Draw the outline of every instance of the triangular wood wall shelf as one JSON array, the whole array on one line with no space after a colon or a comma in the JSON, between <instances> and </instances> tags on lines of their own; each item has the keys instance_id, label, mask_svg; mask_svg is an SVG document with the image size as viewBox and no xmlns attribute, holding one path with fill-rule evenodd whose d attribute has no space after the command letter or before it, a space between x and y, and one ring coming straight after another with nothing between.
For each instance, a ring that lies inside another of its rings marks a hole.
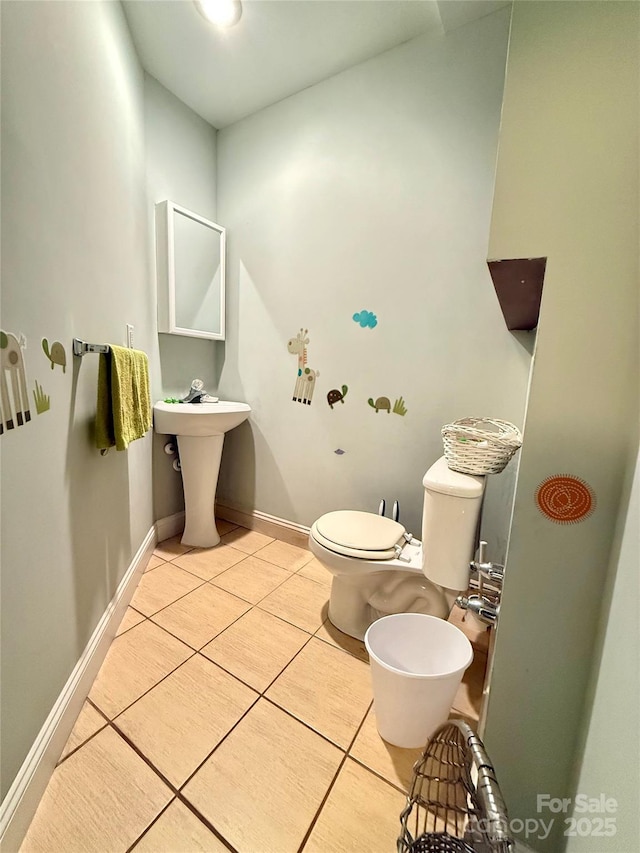
<instances>
[{"instance_id":1,"label":"triangular wood wall shelf","mask_svg":"<svg viewBox=\"0 0 640 853\"><path fill-rule=\"evenodd\" d=\"M507 327L510 331L535 329L538 322L547 257L535 258L492 260L487 262L496 292Z\"/></svg>"}]
</instances>

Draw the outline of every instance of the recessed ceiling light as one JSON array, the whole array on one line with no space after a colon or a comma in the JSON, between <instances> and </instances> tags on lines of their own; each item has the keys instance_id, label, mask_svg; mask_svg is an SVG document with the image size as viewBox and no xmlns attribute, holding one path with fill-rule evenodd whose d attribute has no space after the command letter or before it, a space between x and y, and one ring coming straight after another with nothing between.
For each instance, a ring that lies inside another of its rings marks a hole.
<instances>
[{"instance_id":1,"label":"recessed ceiling light","mask_svg":"<svg viewBox=\"0 0 640 853\"><path fill-rule=\"evenodd\" d=\"M194 0L196 6L198 10L206 20L215 25L222 27L230 27L236 24L239 20L242 14L242 8L240 0Z\"/></svg>"}]
</instances>

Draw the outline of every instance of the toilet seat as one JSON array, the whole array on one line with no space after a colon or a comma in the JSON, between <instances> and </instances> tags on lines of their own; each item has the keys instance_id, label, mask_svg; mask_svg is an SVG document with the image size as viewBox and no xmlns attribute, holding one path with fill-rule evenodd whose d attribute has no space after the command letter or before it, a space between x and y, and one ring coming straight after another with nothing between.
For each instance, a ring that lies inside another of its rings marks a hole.
<instances>
[{"instance_id":1,"label":"toilet seat","mask_svg":"<svg viewBox=\"0 0 640 853\"><path fill-rule=\"evenodd\" d=\"M371 513L347 510L330 512L320 517L311 527L311 534L321 545L338 554L365 560L389 560L397 557L396 546L404 543L405 527L399 523L388 518Z\"/></svg>"}]
</instances>

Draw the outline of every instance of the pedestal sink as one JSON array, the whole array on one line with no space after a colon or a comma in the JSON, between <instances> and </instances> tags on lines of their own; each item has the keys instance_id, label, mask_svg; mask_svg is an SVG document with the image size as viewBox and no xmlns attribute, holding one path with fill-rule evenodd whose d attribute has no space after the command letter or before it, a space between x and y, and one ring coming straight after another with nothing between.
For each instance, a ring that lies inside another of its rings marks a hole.
<instances>
[{"instance_id":1,"label":"pedestal sink","mask_svg":"<svg viewBox=\"0 0 640 853\"><path fill-rule=\"evenodd\" d=\"M182 542L187 545L201 547L213 547L221 541L215 525L214 510L217 483L225 433L237 426L248 418L251 411L250 406L244 403L220 401L216 403L171 403L159 402L154 405L154 428L157 433L176 435L178 443L185 500L185 526Z\"/></svg>"}]
</instances>

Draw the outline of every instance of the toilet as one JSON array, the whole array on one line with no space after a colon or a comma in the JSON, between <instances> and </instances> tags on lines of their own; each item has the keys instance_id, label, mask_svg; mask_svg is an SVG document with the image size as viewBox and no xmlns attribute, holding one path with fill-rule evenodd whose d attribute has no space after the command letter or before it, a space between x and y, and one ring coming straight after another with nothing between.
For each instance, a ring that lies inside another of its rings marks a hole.
<instances>
[{"instance_id":1,"label":"toilet","mask_svg":"<svg viewBox=\"0 0 640 853\"><path fill-rule=\"evenodd\" d=\"M393 613L412 612L430 614L447 620L457 595L468 587L470 561L472 557L485 484L485 477L454 472L448 468L445 457L441 457L429 469L423 477L424 497L421 541L413 538L399 522L373 513L345 510L330 512L318 518L311 528L309 538L310 549L323 566L333 575L328 616L334 626L353 637L363 639L367 629L376 619Z\"/></svg>"}]
</instances>

